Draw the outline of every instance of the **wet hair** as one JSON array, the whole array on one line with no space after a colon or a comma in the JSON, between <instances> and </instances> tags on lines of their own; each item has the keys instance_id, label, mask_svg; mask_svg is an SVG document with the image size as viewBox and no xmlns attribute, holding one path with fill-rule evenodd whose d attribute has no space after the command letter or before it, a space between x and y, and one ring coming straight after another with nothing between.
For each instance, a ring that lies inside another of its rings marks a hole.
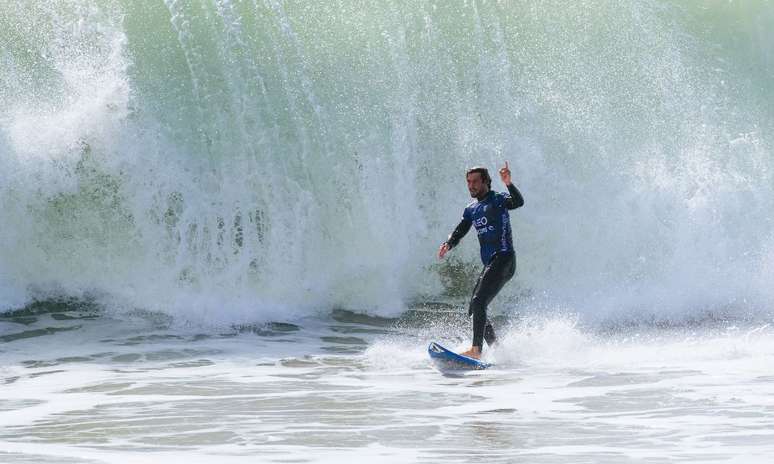
<instances>
[{"instance_id":1,"label":"wet hair","mask_svg":"<svg viewBox=\"0 0 774 464\"><path fill-rule=\"evenodd\" d=\"M466 177L471 174L476 173L480 174L483 181L487 184L489 189L491 189L491 183L492 181L487 169L481 166L477 166L471 168L466 171Z\"/></svg>"}]
</instances>

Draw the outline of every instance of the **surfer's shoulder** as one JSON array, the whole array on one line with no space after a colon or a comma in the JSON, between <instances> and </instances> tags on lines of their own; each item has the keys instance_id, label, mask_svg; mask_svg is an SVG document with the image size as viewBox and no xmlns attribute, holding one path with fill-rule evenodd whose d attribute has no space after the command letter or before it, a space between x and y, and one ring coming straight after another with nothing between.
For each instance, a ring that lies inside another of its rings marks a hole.
<instances>
[{"instance_id":1,"label":"surfer's shoulder","mask_svg":"<svg viewBox=\"0 0 774 464\"><path fill-rule=\"evenodd\" d=\"M497 204L501 205L504 201L508 200L512 196L507 192L494 192L494 198Z\"/></svg>"}]
</instances>

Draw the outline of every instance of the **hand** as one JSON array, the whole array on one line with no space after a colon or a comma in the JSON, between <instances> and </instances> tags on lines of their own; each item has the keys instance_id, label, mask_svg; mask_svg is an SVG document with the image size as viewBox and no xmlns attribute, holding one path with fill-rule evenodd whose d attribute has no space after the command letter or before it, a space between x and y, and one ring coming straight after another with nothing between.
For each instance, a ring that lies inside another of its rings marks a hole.
<instances>
[{"instance_id":1,"label":"hand","mask_svg":"<svg viewBox=\"0 0 774 464\"><path fill-rule=\"evenodd\" d=\"M505 161L505 166L499 170L499 172L501 179L506 186L511 184L512 183L511 178L511 172L509 168L508 161Z\"/></svg>"},{"instance_id":2,"label":"hand","mask_svg":"<svg viewBox=\"0 0 774 464\"><path fill-rule=\"evenodd\" d=\"M439 249L438 256L439 259L442 259L445 255L450 249L449 245L447 243L443 243L440 247Z\"/></svg>"}]
</instances>

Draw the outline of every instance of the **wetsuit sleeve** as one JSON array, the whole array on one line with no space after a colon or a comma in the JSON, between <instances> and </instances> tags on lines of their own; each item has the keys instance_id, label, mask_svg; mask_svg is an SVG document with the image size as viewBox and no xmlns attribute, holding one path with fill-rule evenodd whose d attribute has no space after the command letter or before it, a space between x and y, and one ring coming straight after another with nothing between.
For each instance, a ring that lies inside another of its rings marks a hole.
<instances>
[{"instance_id":1,"label":"wetsuit sleeve","mask_svg":"<svg viewBox=\"0 0 774 464\"><path fill-rule=\"evenodd\" d=\"M445 243L448 244L450 249L456 246L463 237L464 237L471 227L472 221L465 210L462 218L460 222L449 236Z\"/></svg>"},{"instance_id":2,"label":"wetsuit sleeve","mask_svg":"<svg viewBox=\"0 0 774 464\"><path fill-rule=\"evenodd\" d=\"M507 186L509 194L506 198L504 204L506 208L510 210L518 208L524 205L524 201L523 197L518 189L512 184L508 184Z\"/></svg>"}]
</instances>

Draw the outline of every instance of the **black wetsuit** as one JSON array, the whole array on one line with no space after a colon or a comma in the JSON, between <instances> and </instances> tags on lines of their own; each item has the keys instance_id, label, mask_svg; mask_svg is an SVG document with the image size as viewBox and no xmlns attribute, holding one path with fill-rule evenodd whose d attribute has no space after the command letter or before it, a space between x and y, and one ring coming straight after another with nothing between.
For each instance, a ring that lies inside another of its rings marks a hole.
<instances>
[{"instance_id":1,"label":"black wetsuit","mask_svg":"<svg viewBox=\"0 0 774 464\"><path fill-rule=\"evenodd\" d=\"M472 227L476 228L481 249L481 257L484 267L475 285L469 308L469 315L473 316L473 345L482 348L484 338L490 347L496 340L494 331L486 316L486 307L515 273L516 263L508 210L519 208L524 205L524 200L518 189L513 184L508 184L508 194L490 191L483 198L468 205L464 210L462 219L446 242L451 250Z\"/></svg>"}]
</instances>

